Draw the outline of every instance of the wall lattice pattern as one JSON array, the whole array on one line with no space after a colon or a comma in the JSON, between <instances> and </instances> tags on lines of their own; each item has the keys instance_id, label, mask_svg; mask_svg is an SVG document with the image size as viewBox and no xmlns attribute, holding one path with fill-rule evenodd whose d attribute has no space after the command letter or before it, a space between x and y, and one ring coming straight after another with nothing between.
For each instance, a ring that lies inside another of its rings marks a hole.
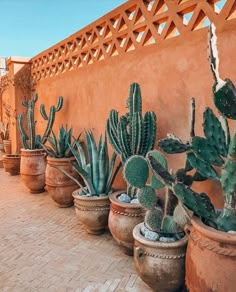
<instances>
[{"instance_id":1,"label":"wall lattice pattern","mask_svg":"<svg viewBox=\"0 0 236 292\"><path fill-rule=\"evenodd\" d=\"M32 68L33 78L37 80L53 76L72 70L93 64L93 63L147 46L160 43L167 39L190 33L207 26L212 22L217 26L236 17L236 0L131 0L111 12L98 20L47 50L32 58Z\"/></svg>"}]
</instances>

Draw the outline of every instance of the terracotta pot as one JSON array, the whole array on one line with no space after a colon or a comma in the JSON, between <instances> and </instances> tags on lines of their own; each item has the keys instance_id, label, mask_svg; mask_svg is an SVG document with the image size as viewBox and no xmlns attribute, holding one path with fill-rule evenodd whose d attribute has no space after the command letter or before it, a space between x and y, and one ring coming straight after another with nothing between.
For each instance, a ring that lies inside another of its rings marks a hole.
<instances>
[{"instance_id":1,"label":"terracotta pot","mask_svg":"<svg viewBox=\"0 0 236 292\"><path fill-rule=\"evenodd\" d=\"M129 255L133 255L133 247L134 241L133 234L133 230L136 225L144 221L145 211L140 204L124 203L118 200L118 196L125 191L120 191L115 193L110 196L111 208L108 221L108 225L111 233L113 237L117 242L123 250L125 254Z\"/></svg>"},{"instance_id":2,"label":"terracotta pot","mask_svg":"<svg viewBox=\"0 0 236 292\"><path fill-rule=\"evenodd\" d=\"M3 156L3 163L5 170L5 171L10 173L10 175L19 175L20 171L20 164L21 156L19 155L8 154Z\"/></svg>"},{"instance_id":3,"label":"terracotta pot","mask_svg":"<svg viewBox=\"0 0 236 292\"><path fill-rule=\"evenodd\" d=\"M88 233L91 234L98 235L104 232L108 224L108 218L110 207L110 203L109 196L94 197L96 196L90 197L82 196L78 194L78 190L77 190L72 193L72 194L74 198L74 202L76 213L80 222L80 223L84 225Z\"/></svg>"},{"instance_id":4,"label":"terracotta pot","mask_svg":"<svg viewBox=\"0 0 236 292\"><path fill-rule=\"evenodd\" d=\"M176 291L184 286L185 272L185 258L187 243L187 237L185 237L180 240L173 242L167 243L149 240L142 236L140 232L140 229L143 223L136 225L133 231L133 235L135 240L134 247L134 262L137 273L146 284L155 291L167 292L171 292Z\"/></svg>"},{"instance_id":5,"label":"terracotta pot","mask_svg":"<svg viewBox=\"0 0 236 292\"><path fill-rule=\"evenodd\" d=\"M45 172L47 189L49 194L55 203L59 207L69 207L73 205L73 199L72 192L78 188L78 185L72 180L63 173L57 169L52 166L57 166L63 169L69 173L75 178L79 179L79 175L77 173L73 168L71 164L72 161L76 161L74 157L68 158L53 158L48 156L47 159L46 174Z\"/></svg>"},{"instance_id":6,"label":"terracotta pot","mask_svg":"<svg viewBox=\"0 0 236 292\"><path fill-rule=\"evenodd\" d=\"M31 150L21 149L21 156L20 171L21 177L25 185L30 191L32 193L40 193L44 191L45 181L46 156L46 154L44 150L40 149Z\"/></svg>"},{"instance_id":7,"label":"terracotta pot","mask_svg":"<svg viewBox=\"0 0 236 292\"><path fill-rule=\"evenodd\" d=\"M11 146L11 140L3 140L3 146L5 154L11 154L12 153Z\"/></svg>"},{"instance_id":8,"label":"terracotta pot","mask_svg":"<svg viewBox=\"0 0 236 292\"><path fill-rule=\"evenodd\" d=\"M216 291L219 292L230 292L235 291L236 285L236 234L232 234L216 230L203 224L200 219L194 218L191 222L192 226L187 226L186 229L189 235L189 241L186 258L186 283L189 291L194 292Z\"/></svg>"}]
</instances>

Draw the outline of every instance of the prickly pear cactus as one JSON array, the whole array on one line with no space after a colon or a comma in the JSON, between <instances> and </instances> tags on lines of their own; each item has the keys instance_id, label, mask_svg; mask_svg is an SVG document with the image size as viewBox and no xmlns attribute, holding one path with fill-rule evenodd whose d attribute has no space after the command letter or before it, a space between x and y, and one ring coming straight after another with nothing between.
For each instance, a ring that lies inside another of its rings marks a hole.
<instances>
[{"instance_id":1,"label":"prickly pear cactus","mask_svg":"<svg viewBox=\"0 0 236 292\"><path fill-rule=\"evenodd\" d=\"M55 113L59 111L62 107L63 103L63 97L59 97L57 106L51 106L49 115L47 115L45 109L44 105L41 105L40 110L42 116L46 121L47 119L47 125L44 133L42 137L40 135L36 135L35 132L35 128L36 122L34 118L35 103L36 103L38 99L38 95L36 94L35 94L32 99L28 101L24 100L22 103L23 106L27 108L27 117L28 131L28 135L26 132L23 126L23 114L19 114L18 119L18 123L20 134L21 141L24 148L27 149L38 149L42 148L42 144L45 144L52 130L55 118Z\"/></svg>"}]
</instances>

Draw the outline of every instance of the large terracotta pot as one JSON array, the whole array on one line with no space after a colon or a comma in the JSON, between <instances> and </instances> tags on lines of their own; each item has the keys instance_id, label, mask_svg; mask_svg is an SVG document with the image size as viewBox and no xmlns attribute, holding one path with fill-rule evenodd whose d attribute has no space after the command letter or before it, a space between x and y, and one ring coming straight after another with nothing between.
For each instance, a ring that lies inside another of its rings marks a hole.
<instances>
[{"instance_id":1,"label":"large terracotta pot","mask_svg":"<svg viewBox=\"0 0 236 292\"><path fill-rule=\"evenodd\" d=\"M79 180L79 176L72 166L70 162L75 161L75 157L67 158L53 158L48 156L47 159L46 174L45 172L46 179L47 191L58 207L69 207L73 205L73 199L72 192L78 188L78 185L71 179L62 172L55 168L54 169L54 165L63 169L69 173L75 178Z\"/></svg>"},{"instance_id":2,"label":"large terracotta pot","mask_svg":"<svg viewBox=\"0 0 236 292\"><path fill-rule=\"evenodd\" d=\"M11 154L12 152L11 146L12 148L11 140L3 140L3 144L4 152L7 154Z\"/></svg>"},{"instance_id":3,"label":"large terracotta pot","mask_svg":"<svg viewBox=\"0 0 236 292\"><path fill-rule=\"evenodd\" d=\"M233 292L236 288L236 234L232 234L216 230L203 224L200 219L194 218L191 222L192 226L187 226L186 229L189 235L189 240L186 258L186 283L190 292L206 292L210 291L225 292Z\"/></svg>"},{"instance_id":4,"label":"large terracotta pot","mask_svg":"<svg viewBox=\"0 0 236 292\"><path fill-rule=\"evenodd\" d=\"M18 175L20 172L20 164L21 156L16 154L17 155L12 154L8 154L3 156L3 163L5 170L5 171L10 173L10 175Z\"/></svg>"},{"instance_id":5,"label":"large terracotta pot","mask_svg":"<svg viewBox=\"0 0 236 292\"><path fill-rule=\"evenodd\" d=\"M185 237L180 240L173 242L168 243L149 240L143 237L140 232L141 227L143 223L136 225L133 231L133 235L135 240L134 247L134 262L137 273L146 284L155 291L167 292L171 292L176 291L184 286L185 272L185 258L187 243L187 238Z\"/></svg>"},{"instance_id":6,"label":"large terracotta pot","mask_svg":"<svg viewBox=\"0 0 236 292\"><path fill-rule=\"evenodd\" d=\"M125 203L118 200L118 196L124 192L120 191L115 193L110 196L111 208L108 221L108 225L111 233L113 237L117 242L123 250L125 254L129 255L133 255L133 247L134 241L133 234L133 230L136 225L140 223L144 220L145 211L140 204Z\"/></svg>"},{"instance_id":7,"label":"large terracotta pot","mask_svg":"<svg viewBox=\"0 0 236 292\"><path fill-rule=\"evenodd\" d=\"M40 149L31 150L21 149L21 156L20 171L21 177L25 185L30 191L32 193L40 193L44 191L45 181L46 158L46 154L44 150Z\"/></svg>"},{"instance_id":8,"label":"large terracotta pot","mask_svg":"<svg viewBox=\"0 0 236 292\"><path fill-rule=\"evenodd\" d=\"M74 202L76 213L80 222L80 223L84 225L88 233L91 234L97 235L102 234L105 230L108 224L108 218L110 207L110 203L109 196L104 196L98 197L96 196L88 197L77 194L79 190L77 190L73 192Z\"/></svg>"}]
</instances>

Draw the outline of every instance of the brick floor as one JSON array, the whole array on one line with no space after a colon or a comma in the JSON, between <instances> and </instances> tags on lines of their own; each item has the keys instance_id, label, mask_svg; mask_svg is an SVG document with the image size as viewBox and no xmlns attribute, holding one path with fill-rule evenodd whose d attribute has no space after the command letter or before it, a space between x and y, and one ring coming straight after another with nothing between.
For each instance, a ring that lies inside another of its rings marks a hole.
<instances>
[{"instance_id":1,"label":"brick floor","mask_svg":"<svg viewBox=\"0 0 236 292\"><path fill-rule=\"evenodd\" d=\"M29 193L22 183L19 176L12 177L0 169L0 291L20 292L24 291L54 291L58 292L81 291L87 292L92 291L129 291L142 292L151 291L137 275L134 269L132 257L124 255L108 232L101 236L88 235L78 222L73 208L62 209L55 207L47 193L33 195Z\"/></svg>"}]
</instances>

